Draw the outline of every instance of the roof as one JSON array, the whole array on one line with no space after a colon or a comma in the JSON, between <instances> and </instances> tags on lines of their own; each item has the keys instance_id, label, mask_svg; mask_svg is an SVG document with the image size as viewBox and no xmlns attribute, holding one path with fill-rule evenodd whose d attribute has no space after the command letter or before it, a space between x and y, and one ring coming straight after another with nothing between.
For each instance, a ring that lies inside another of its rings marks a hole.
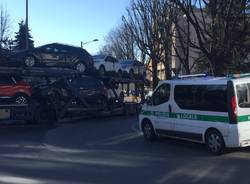
<instances>
[{"instance_id":1,"label":"roof","mask_svg":"<svg viewBox=\"0 0 250 184\"><path fill-rule=\"evenodd\" d=\"M188 85L195 84L216 84L227 84L228 81L232 81L235 83L239 83L246 82L250 83L250 74L232 75L221 77L207 76L209 75L203 74L198 74L194 75L186 75L174 78L175 79L169 80L160 81L159 84L166 82L173 82L176 84L190 84Z\"/></svg>"},{"instance_id":2,"label":"roof","mask_svg":"<svg viewBox=\"0 0 250 184\"><path fill-rule=\"evenodd\" d=\"M205 84L203 83L210 84L227 84L228 78L224 77L212 77L208 76L210 77L199 78L201 77L197 78L180 79L176 79L160 81L159 84L166 82L174 82L176 84Z\"/></svg>"}]
</instances>

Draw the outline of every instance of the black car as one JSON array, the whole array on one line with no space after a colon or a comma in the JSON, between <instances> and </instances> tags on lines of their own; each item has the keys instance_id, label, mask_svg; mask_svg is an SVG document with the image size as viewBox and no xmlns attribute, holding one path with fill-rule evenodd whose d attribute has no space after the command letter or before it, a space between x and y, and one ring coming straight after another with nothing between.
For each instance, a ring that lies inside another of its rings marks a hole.
<instances>
[{"instance_id":1,"label":"black car","mask_svg":"<svg viewBox=\"0 0 250 184\"><path fill-rule=\"evenodd\" d=\"M95 78L87 76L76 77L78 78L68 79L61 79L54 82L49 86L49 90L46 90L47 95L49 95L54 102L55 103L66 104L72 97L76 98L72 101L74 105L87 106L88 109L88 107L107 110L108 109L110 104L114 102L116 97L114 94L110 95L113 92L109 90L111 89L107 89L103 82Z\"/></svg>"},{"instance_id":2,"label":"black car","mask_svg":"<svg viewBox=\"0 0 250 184\"><path fill-rule=\"evenodd\" d=\"M43 67L45 66L50 67L61 67L75 69L82 73L89 72L93 70L93 60L90 54L85 50L79 47L56 43L52 43L35 48L27 50L18 51L14 52L9 56L8 61L8 65L16 65L26 67L32 67L36 66Z\"/></svg>"}]
</instances>

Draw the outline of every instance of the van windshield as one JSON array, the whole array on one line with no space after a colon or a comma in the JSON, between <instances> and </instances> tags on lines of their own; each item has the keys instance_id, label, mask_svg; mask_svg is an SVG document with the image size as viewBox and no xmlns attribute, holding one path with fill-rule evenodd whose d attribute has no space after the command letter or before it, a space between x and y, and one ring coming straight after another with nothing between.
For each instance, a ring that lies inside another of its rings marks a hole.
<instances>
[{"instance_id":1,"label":"van windshield","mask_svg":"<svg viewBox=\"0 0 250 184\"><path fill-rule=\"evenodd\" d=\"M246 84L242 84L236 85L237 94L238 102L239 107L244 108L250 108L250 83L244 83Z\"/></svg>"}]
</instances>

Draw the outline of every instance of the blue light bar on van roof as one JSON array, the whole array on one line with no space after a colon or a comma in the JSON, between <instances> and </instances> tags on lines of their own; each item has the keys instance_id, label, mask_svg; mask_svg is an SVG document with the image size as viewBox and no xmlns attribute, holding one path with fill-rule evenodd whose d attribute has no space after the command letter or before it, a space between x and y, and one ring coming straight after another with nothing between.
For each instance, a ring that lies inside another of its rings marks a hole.
<instances>
[{"instance_id":1,"label":"blue light bar on van roof","mask_svg":"<svg viewBox=\"0 0 250 184\"><path fill-rule=\"evenodd\" d=\"M195 78L202 77L206 77L209 75L205 74L191 74L189 75L183 75L175 77L178 79L182 79Z\"/></svg>"},{"instance_id":2,"label":"blue light bar on van roof","mask_svg":"<svg viewBox=\"0 0 250 184\"><path fill-rule=\"evenodd\" d=\"M241 78L250 77L250 73L246 73L242 74L230 74L226 77L234 79Z\"/></svg>"}]
</instances>

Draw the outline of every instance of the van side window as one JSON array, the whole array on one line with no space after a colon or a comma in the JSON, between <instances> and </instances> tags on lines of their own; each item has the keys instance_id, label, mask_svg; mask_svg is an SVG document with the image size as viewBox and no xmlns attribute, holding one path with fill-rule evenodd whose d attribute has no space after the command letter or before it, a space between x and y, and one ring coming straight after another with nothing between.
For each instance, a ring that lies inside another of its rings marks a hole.
<instances>
[{"instance_id":1,"label":"van side window","mask_svg":"<svg viewBox=\"0 0 250 184\"><path fill-rule=\"evenodd\" d=\"M174 97L175 101L177 104L181 109L194 110L206 111L223 112L227 112L227 86L225 85L176 85L174 91Z\"/></svg>"},{"instance_id":2,"label":"van side window","mask_svg":"<svg viewBox=\"0 0 250 184\"><path fill-rule=\"evenodd\" d=\"M170 92L170 84L164 84L159 87L158 88L154 93L152 97L153 106L154 105L159 105L168 101L169 100Z\"/></svg>"}]
</instances>

